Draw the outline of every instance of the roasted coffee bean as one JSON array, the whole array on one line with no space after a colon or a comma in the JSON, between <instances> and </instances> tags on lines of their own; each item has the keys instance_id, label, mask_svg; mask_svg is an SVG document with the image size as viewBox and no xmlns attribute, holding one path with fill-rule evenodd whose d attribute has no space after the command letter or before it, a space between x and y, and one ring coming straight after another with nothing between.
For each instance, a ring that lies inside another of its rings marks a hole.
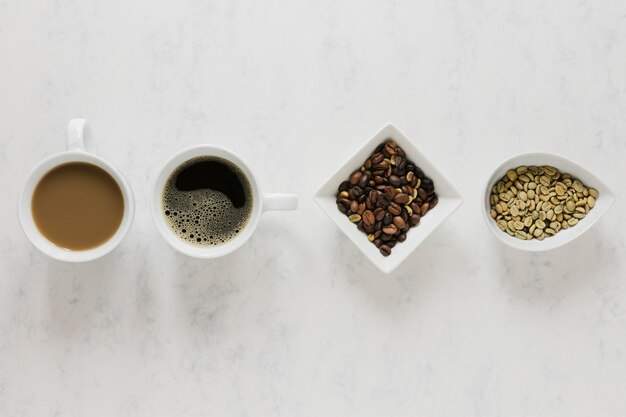
<instances>
[{"instance_id":1,"label":"roasted coffee bean","mask_svg":"<svg viewBox=\"0 0 626 417\"><path fill-rule=\"evenodd\" d=\"M389 212L390 213L395 216L399 215L401 213L402 209L402 207L398 204L394 202L387 207L387 208Z\"/></svg>"},{"instance_id":2,"label":"roasted coffee bean","mask_svg":"<svg viewBox=\"0 0 626 417\"><path fill-rule=\"evenodd\" d=\"M385 160L375 164L372 166L372 170L380 171L385 172L389 167L389 163Z\"/></svg>"},{"instance_id":3,"label":"roasted coffee bean","mask_svg":"<svg viewBox=\"0 0 626 417\"><path fill-rule=\"evenodd\" d=\"M374 205L378 202L378 192L374 190L370 191L368 196L368 200Z\"/></svg>"},{"instance_id":4,"label":"roasted coffee bean","mask_svg":"<svg viewBox=\"0 0 626 417\"><path fill-rule=\"evenodd\" d=\"M393 142L390 141L385 144L383 151L385 155L385 156L390 157L396 154L396 147L397 145Z\"/></svg>"},{"instance_id":5,"label":"roasted coffee bean","mask_svg":"<svg viewBox=\"0 0 626 417\"><path fill-rule=\"evenodd\" d=\"M384 227L383 228L383 232L389 235L393 235L397 233L398 232L398 228L392 223Z\"/></svg>"},{"instance_id":6,"label":"roasted coffee bean","mask_svg":"<svg viewBox=\"0 0 626 417\"><path fill-rule=\"evenodd\" d=\"M393 186L396 187L402 184L401 178L396 175L390 175L388 181L389 179L389 183Z\"/></svg>"},{"instance_id":7,"label":"roasted coffee bean","mask_svg":"<svg viewBox=\"0 0 626 417\"><path fill-rule=\"evenodd\" d=\"M374 210L376 221L382 221L385 215L385 211L381 208L379 207Z\"/></svg>"},{"instance_id":8,"label":"roasted coffee bean","mask_svg":"<svg viewBox=\"0 0 626 417\"><path fill-rule=\"evenodd\" d=\"M336 202L341 205L347 210L351 206L351 202L349 199L345 198L341 198Z\"/></svg>"},{"instance_id":9,"label":"roasted coffee bean","mask_svg":"<svg viewBox=\"0 0 626 417\"><path fill-rule=\"evenodd\" d=\"M425 190L428 191L434 190L434 185L432 181L428 178L423 178L422 181L422 185Z\"/></svg>"},{"instance_id":10,"label":"roasted coffee bean","mask_svg":"<svg viewBox=\"0 0 626 417\"><path fill-rule=\"evenodd\" d=\"M397 194L394 198L394 202L398 203L399 204L404 205L408 203L410 198L409 199L409 195L407 194L401 193L403 194Z\"/></svg>"},{"instance_id":11,"label":"roasted coffee bean","mask_svg":"<svg viewBox=\"0 0 626 417\"><path fill-rule=\"evenodd\" d=\"M365 188L368 184L370 176L370 174L366 172L360 178L358 183L361 188Z\"/></svg>"},{"instance_id":12,"label":"roasted coffee bean","mask_svg":"<svg viewBox=\"0 0 626 417\"><path fill-rule=\"evenodd\" d=\"M391 248L387 245L381 245L379 248L380 253L384 256L389 256L391 253Z\"/></svg>"},{"instance_id":13,"label":"roasted coffee bean","mask_svg":"<svg viewBox=\"0 0 626 417\"><path fill-rule=\"evenodd\" d=\"M377 164L383 161L384 160L384 156L382 153L378 152L374 154L373 154L371 158L370 157L372 164Z\"/></svg>"},{"instance_id":14,"label":"roasted coffee bean","mask_svg":"<svg viewBox=\"0 0 626 417\"><path fill-rule=\"evenodd\" d=\"M404 229L406 225L406 223L404 219L400 216L395 216L393 219L393 224L399 229Z\"/></svg>"},{"instance_id":15,"label":"roasted coffee bean","mask_svg":"<svg viewBox=\"0 0 626 417\"><path fill-rule=\"evenodd\" d=\"M412 162L401 148L393 140L387 140L376 147L376 151L366 160L360 168L351 173L350 177L339 185L336 203L338 210L348 216L358 229L367 234L367 239L380 248L384 246L384 252L388 255L397 242L406 241L408 230L418 224L422 216L437 205L438 199L431 179L425 176L423 171ZM555 194L549 195L539 203L551 204L554 209L551 219L545 219L556 232L559 227L568 227L570 218L572 223L587 212L579 212L586 207L593 206L595 197L589 191L583 196L569 197L568 201L556 199ZM505 206L498 209L513 212L520 207ZM556 217L557 206L561 207L560 218ZM520 190L525 186L515 183Z\"/></svg>"},{"instance_id":16,"label":"roasted coffee bean","mask_svg":"<svg viewBox=\"0 0 626 417\"><path fill-rule=\"evenodd\" d=\"M349 183L352 185L356 185L359 181L362 175L362 172L360 171L356 171L352 173L349 179Z\"/></svg>"},{"instance_id":17,"label":"roasted coffee bean","mask_svg":"<svg viewBox=\"0 0 626 417\"><path fill-rule=\"evenodd\" d=\"M374 224L376 220L373 212L369 210L367 210L363 213L362 218L362 219L365 225L370 226L374 225Z\"/></svg>"},{"instance_id":18,"label":"roasted coffee bean","mask_svg":"<svg viewBox=\"0 0 626 417\"><path fill-rule=\"evenodd\" d=\"M427 193L425 189L421 188L419 188L417 194L417 195L422 201L426 200L427 196Z\"/></svg>"}]
</instances>

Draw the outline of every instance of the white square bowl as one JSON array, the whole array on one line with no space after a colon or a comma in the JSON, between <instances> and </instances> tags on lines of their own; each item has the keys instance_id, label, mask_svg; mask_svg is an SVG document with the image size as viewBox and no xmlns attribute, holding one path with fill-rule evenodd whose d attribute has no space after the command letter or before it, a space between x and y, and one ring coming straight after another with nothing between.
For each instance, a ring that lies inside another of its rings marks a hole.
<instances>
[{"instance_id":1,"label":"white square bowl","mask_svg":"<svg viewBox=\"0 0 626 417\"><path fill-rule=\"evenodd\" d=\"M600 218L612 205L615 201L615 195L604 182L578 164L563 157L557 155L541 152L520 154L508 159L498 165L486 183L483 191L482 208L483 216L488 227L499 240L509 246L521 250L536 252L551 250L566 244L576 239L595 224ZM509 170L522 165L534 165L538 166L549 165L582 181L585 186L594 188L600 193L594 207L577 225L570 227L540 241L536 239L522 240L511 236L499 229L495 221L490 215L490 197L492 188L505 174Z\"/></svg>"},{"instance_id":2,"label":"white square bowl","mask_svg":"<svg viewBox=\"0 0 626 417\"><path fill-rule=\"evenodd\" d=\"M412 254L419 245L451 214L461 205L462 199L460 195L443 175L426 156L422 154L404 134L392 124L388 123L369 140L321 186L315 195L315 200L324 211L339 228L361 251L366 257L384 273L390 273ZM339 185L348 179L349 175L361 166L372 153L378 145L388 139L393 139L405 152L409 160L422 169L425 175L432 179L438 199L438 204L423 217L418 225L407 232L407 239L403 242L398 242L388 257L383 256L375 245L368 241L366 234L358 230L356 226L348 220L347 216L339 211L336 204L336 199Z\"/></svg>"}]
</instances>

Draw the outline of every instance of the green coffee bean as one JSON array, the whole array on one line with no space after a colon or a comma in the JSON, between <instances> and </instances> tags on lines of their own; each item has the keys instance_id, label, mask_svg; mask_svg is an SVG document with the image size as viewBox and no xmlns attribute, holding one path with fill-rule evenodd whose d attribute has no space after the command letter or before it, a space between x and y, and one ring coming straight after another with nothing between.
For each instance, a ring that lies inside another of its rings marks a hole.
<instances>
[{"instance_id":1,"label":"green coffee bean","mask_svg":"<svg viewBox=\"0 0 626 417\"><path fill-rule=\"evenodd\" d=\"M527 238L527 236L526 232L522 231L523 230L519 230L515 233L515 237L517 237L519 239L526 240Z\"/></svg>"},{"instance_id":2,"label":"green coffee bean","mask_svg":"<svg viewBox=\"0 0 626 417\"><path fill-rule=\"evenodd\" d=\"M593 208L595 206L596 198L592 196L590 191L590 195L587 199L587 203L590 208Z\"/></svg>"},{"instance_id":3,"label":"green coffee bean","mask_svg":"<svg viewBox=\"0 0 626 417\"><path fill-rule=\"evenodd\" d=\"M579 180L566 173L561 173L557 168L550 166L520 166L514 169L507 170L505 175L491 187L489 215L496 221L498 228L510 235L523 240L537 239L542 240L559 232L575 225L595 206L599 194L596 188L588 188ZM402 194L401 188L397 193Z\"/></svg>"},{"instance_id":4,"label":"green coffee bean","mask_svg":"<svg viewBox=\"0 0 626 417\"><path fill-rule=\"evenodd\" d=\"M348 217L348 218L350 222L354 223L358 223L361 219L361 215L357 214L353 214Z\"/></svg>"}]
</instances>

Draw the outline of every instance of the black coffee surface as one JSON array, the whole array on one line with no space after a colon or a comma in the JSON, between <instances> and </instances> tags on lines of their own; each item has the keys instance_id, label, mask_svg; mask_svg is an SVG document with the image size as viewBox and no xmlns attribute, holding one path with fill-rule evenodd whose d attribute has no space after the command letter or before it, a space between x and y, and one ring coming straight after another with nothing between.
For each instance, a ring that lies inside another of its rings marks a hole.
<instances>
[{"instance_id":1,"label":"black coffee surface","mask_svg":"<svg viewBox=\"0 0 626 417\"><path fill-rule=\"evenodd\" d=\"M163 194L163 206L164 214L172 230L182 239L201 246L213 246L223 244L234 238L245 227L252 211L251 190L250 183L240 169L225 159L214 157L197 157L186 162L176 169L167 181Z\"/></svg>"},{"instance_id":2,"label":"black coffee surface","mask_svg":"<svg viewBox=\"0 0 626 417\"><path fill-rule=\"evenodd\" d=\"M185 168L177 175L175 183L176 189L180 191L193 191L205 189L209 189L224 193L232 203L235 208L242 207L246 201L246 194L238 173L234 172L232 167L224 163L217 160L202 160Z\"/></svg>"}]
</instances>

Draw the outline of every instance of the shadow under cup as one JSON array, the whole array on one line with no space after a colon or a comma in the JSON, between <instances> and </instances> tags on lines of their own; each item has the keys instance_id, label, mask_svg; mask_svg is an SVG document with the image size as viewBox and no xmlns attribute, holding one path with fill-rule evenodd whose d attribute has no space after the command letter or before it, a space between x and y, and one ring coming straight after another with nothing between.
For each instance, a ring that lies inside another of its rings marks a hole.
<instances>
[{"instance_id":1,"label":"shadow under cup","mask_svg":"<svg viewBox=\"0 0 626 417\"><path fill-rule=\"evenodd\" d=\"M43 253L57 260L68 262L86 262L102 257L114 249L123 239L130 227L134 214L134 201L130 187L119 171L105 160L88 152L80 151L64 151L50 156L42 161L32 170L21 192L18 202L18 213L21 226L28 239ZM105 171L118 185L123 198L124 210L120 225L112 236L106 241L98 246L83 250L71 250L58 246L44 236L35 223L32 208L33 195L38 184L48 173L59 166L74 163L84 163L93 165Z\"/></svg>"},{"instance_id":2,"label":"shadow under cup","mask_svg":"<svg viewBox=\"0 0 626 417\"><path fill-rule=\"evenodd\" d=\"M154 222L161 235L169 245L178 251L186 255L199 258L215 258L223 256L241 247L253 234L261 217L263 200L262 196L255 178L246 164L237 155L223 148L207 145L200 145L183 150L171 158L160 171L152 188L151 202L151 211ZM225 160L238 168L249 184L250 188L249 196L251 206L247 221L237 235L221 244L215 245L208 244L204 245L194 244L181 238L172 229L164 212L165 211L163 194L170 178L184 163L197 158L213 158Z\"/></svg>"}]
</instances>

